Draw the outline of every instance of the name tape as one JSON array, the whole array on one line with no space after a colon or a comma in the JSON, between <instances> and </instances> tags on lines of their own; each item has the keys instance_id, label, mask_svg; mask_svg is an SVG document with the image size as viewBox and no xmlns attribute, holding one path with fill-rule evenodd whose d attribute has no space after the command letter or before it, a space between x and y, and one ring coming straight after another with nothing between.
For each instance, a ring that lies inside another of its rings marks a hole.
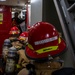
<instances>
[{"instance_id":1,"label":"name tape","mask_svg":"<svg viewBox=\"0 0 75 75\"><path fill-rule=\"evenodd\" d=\"M56 36L51 38L50 38L38 41L34 42L35 45L38 45L47 43L58 39L58 37Z\"/></svg>"}]
</instances>

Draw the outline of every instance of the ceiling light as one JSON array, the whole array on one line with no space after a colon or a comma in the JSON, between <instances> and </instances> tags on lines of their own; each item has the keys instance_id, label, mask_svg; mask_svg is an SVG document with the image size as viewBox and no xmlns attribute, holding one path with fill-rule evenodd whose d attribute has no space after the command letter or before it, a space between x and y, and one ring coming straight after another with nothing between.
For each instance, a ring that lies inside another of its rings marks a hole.
<instances>
[{"instance_id":1,"label":"ceiling light","mask_svg":"<svg viewBox=\"0 0 75 75\"><path fill-rule=\"evenodd\" d=\"M13 15L15 12L12 12Z\"/></svg>"},{"instance_id":2,"label":"ceiling light","mask_svg":"<svg viewBox=\"0 0 75 75\"><path fill-rule=\"evenodd\" d=\"M31 0L31 3L34 3L38 0Z\"/></svg>"},{"instance_id":3,"label":"ceiling light","mask_svg":"<svg viewBox=\"0 0 75 75\"><path fill-rule=\"evenodd\" d=\"M5 0L0 0L1 1L7 1Z\"/></svg>"}]
</instances>

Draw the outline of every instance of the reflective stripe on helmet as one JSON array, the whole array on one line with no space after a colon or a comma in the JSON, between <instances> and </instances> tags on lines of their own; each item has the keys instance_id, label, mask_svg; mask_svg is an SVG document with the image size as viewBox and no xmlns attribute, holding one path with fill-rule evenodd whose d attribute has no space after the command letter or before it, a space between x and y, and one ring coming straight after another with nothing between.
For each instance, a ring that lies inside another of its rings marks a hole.
<instances>
[{"instance_id":1,"label":"reflective stripe on helmet","mask_svg":"<svg viewBox=\"0 0 75 75\"><path fill-rule=\"evenodd\" d=\"M58 38L58 44L62 43L61 42L61 38Z\"/></svg>"},{"instance_id":2,"label":"reflective stripe on helmet","mask_svg":"<svg viewBox=\"0 0 75 75\"><path fill-rule=\"evenodd\" d=\"M22 40L26 40L26 38L22 36L20 36L19 39Z\"/></svg>"},{"instance_id":3,"label":"reflective stripe on helmet","mask_svg":"<svg viewBox=\"0 0 75 75\"><path fill-rule=\"evenodd\" d=\"M58 46L51 46L49 47L48 47L36 50L37 53L39 54L51 51L53 51L57 50ZM33 50L35 49L31 46L33 45L28 44L28 47Z\"/></svg>"},{"instance_id":4,"label":"reflective stripe on helmet","mask_svg":"<svg viewBox=\"0 0 75 75\"><path fill-rule=\"evenodd\" d=\"M33 50L35 49L31 46L33 45L28 44L28 47Z\"/></svg>"},{"instance_id":5,"label":"reflective stripe on helmet","mask_svg":"<svg viewBox=\"0 0 75 75\"><path fill-rule=\"evenodd\" d=\"M56 36L51 38L50 38L38 41L34 42L35 45L38 45L50 42L57 40L59 38Z\"/></svg>"},{"instance_id":6,"label":"reflective stripe on helmet","mask_svg":"<svg viewBox=\"0 0 75 75\"><path fill-rule=\"evenodd\" d=\"M57 50L58 46L51 46L49 47L48 47L36 50L37 53L39 54L51 51L53 51ZM28 47L33 50L35 49L31 46L33 45L28 44ZM58 44L62 43L61 42L61 38L58 38Z\"/></svg>"},{"instance_id":7,"label":"reflective stripe on helmet","mask_svg":"<svg viewBox=\"0 0 75 75\"><path fill-rule=\"evenodd\" d=\"M21 32L19 31L10 31L9 34L19 34Z\"/></svg>"},{"instance_id":8,"label":"reflective stripe on helmet","mask_svg":"<svg viewBox=\"0 0 75 75\"><path fill-rule=\"evenodd\" d=\"M38 53L39 54L47 52L53 51L57 50L58 46L52 46L44 48L43 48L35 51Z\"/></svg>"}]
</instances>

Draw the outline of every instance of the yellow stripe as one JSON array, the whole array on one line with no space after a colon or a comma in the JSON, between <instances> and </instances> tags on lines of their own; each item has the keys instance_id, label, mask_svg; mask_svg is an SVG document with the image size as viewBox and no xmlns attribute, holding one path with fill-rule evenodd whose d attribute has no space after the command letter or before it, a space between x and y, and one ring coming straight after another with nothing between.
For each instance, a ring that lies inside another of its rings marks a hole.
<instances>
[{"instance_id":1,"label":"yellow stripe","mask_svg":"<svg viewBox=\"0 0 75 75\"><path fill-rule=\"evenodd\" d=\"M24 37L19 37L20 40L26 40L26 38Z\"/></svg>"},{"instance_id":2,"label":"yellow stripe","mask_svg":"<svg viewBox=\"0 0 75 75\"><path fill-rule=\"evenodd\" d=\"M28 47L33 50L35 49L31 46L33 45L28 44Z\"/></svg>"},{"instance_id":3,"label":"yellow stripe","mask_svg":"<svg viewBox=\"0 0 75 75\"><path fill-rule=\"evenodd\" d=\"M58 38L58 42L60 45L61 41L61 38Z\"/></svg>"},{"instance_id":4,"label":"yellow stripe","mask_svg":"<svg viewBox=\"0 0 75 75\"><path fill-rule=\"evenodd\" d=\"M39 54L52 51L57 50L58 46L52 46L44 48L43 48L36 51L38 54Z\"/></svg>"}]
</instances>

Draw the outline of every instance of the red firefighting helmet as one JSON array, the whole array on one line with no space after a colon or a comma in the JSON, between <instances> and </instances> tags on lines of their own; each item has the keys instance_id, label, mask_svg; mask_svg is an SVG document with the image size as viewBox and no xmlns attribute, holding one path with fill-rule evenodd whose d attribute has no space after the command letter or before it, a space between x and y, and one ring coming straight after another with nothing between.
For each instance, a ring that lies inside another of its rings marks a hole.
<instances>
[{"instance_id":1,"label":"red firefighting helmet","mask_svg":"<svg viewBox=\"0 0 75 75\"><path fill-rule=\"evenodd\" d=\"M19 27L13 26L15 27L12 27L9 33L10 34L19 34L20 32L18 28Z\"/></svg>"},{"instance_id":2,"label":"red firefighting helmet","mask_svg":"<svg viewBox=\"0 0 75 75\"><path fill-rule=\"evenodd\" d=\"M25 41L27 37L28 39L28 32L24 31L26 32L22 32L19 37L18 40L24 40Z\"/></svg>"},{"instance_id":3,"label":"red firefighting helmet","mask_svg":"<svg viewBox=\"0 0 75 75\"><path fill-rule=\"evenodd\" d=\"M28 44L29 42L28 47L27 46L25 51L27 52L25 52L27 56L28 57L32 59L37 59L48 58L48 56L52 56L53 57L57 56L62 53L66 50L66 45L64 40L60 37L58 32L52 24L45 22L39 22L34 25L33 26L29 32L28 35Z\"/></svg>"}]
</instances>

